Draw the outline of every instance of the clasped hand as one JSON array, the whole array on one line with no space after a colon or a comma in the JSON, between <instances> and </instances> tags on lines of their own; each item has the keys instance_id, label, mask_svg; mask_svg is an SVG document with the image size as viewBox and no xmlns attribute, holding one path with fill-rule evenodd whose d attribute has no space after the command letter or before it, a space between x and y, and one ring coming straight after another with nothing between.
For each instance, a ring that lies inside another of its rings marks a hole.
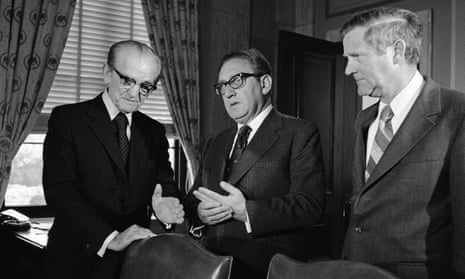
<instances>
[{"instance_id":1,"label":"clasped hand","mask_svg":"<svg viewBox=\"0 0 465 279\"><path fill-rule=\"evenodd\" d=\"M171 224L175 223L179 224L183 223L184 219L184 211L182 205L177 198L171 197L162 197L162 188L160 184L157 184L154 191L152 198L152 206L155 212L156 217L162 222L166 224Z\"/></svg>"},{"instance_id":2,"label":"clasped hand","mask_svg":"<svg viewBox=\"0 0 465 279\"><path fill-rule=\"evenodd\" d=\"M197 209L200 220L205 224L212 225L222 222L232 217L237 220L244 222L247 220L246 200L241 191L234 186L226 182L222 181L219 186L229 194L225 195L219 194L204 187L200 187L193 192L194 196L201 201L199 204Z\"/></svg>"}]
</instances>

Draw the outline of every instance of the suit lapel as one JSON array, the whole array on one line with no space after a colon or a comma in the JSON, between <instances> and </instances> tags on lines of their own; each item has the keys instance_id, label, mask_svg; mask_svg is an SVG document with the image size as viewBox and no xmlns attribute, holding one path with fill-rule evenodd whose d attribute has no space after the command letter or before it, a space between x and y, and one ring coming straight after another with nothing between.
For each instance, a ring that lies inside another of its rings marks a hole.
<instances>
[{"instance_id":1,"label":"suit lapel","mask_svg":"<svg viewBox=\"0 0 465 279\"><path fill-rule=\"evenodd\" d=\"M115 162L119 170L124 174L126 173L120 153L119 147L116 138L116 130L112 124L103 102L101 94L97 97L90 103L88 115L88 124L90 128L99 140L111 159Z\"/></svg>"},{"instance_id":2,"label":"suit lapel","mask_svg":"<svg viewBox=\"0 0 465 279\"><path fill-rule=\"evenodd\" d=\"M390 143L366 184L365 189L369 187L394 166L411 150L415 147L415 146L427 133L435 124L435 115L441 112L440 103L440 89L438 85L429 79L415 102L411 110Z\"/></svg>"},{"instance_id":3,"label":"suit lapel","mask_svg":"<svg viewBox=\"0 0 465 279\"><path fill-rule=\"evenodd\" d=\"M209 164L205 166L209 173L204 173L205 177L204 177L203 181L208 181L209 184L215 185L216 189L220 192L223 190L217 185L217 182L224 180L224 174L226 169L226 165L228 160L230 151L231 151L234 138L236 133L236 129L232 128L227 130L211 142L211 152L209 152L209 157L204 161Z\"/></svg>"},{"instance_id":4,"label":"suit lapel","mask_svg":"<svg viewBox=\"0 0 465 279\"><path fill-rule=\"evenodd\" d=\"M140 113L136 111L132 115L131 131L130 148L128 166L130 181L133 182L141 176L135 175L136 171L142 169L142 164L148 160L151 154L150 154L149 150L158 150L158 147L156 146L149 147L147 139L148 137L144 134L150 131L143 127L143 123L140 118ZM131 185L137 185L137 183L131 183ZM155 139L151 144L155 144Z\"/></svg>"},{"instance_id":5,"label":"suit lapel","mask_svg":"<svg viewBox=\"0 0 465 279\"><path fill-rule=\"evenodd\" d=\"M281 128L283 124L281 118L279 118L276 111L272 110L257 131L250 143L248 144L241 157L235 172L231 173L229 180L231 184L235 185L255 163L275 144L278 139L278 135L276 134L275 130Z\"/></svg>"},{"instance_id":6,"label":"suit lapel","mask_svg":"<svg viewBox=\"0 0 465 279\"><path fill-rule=\"evenodd\" d=\"M364 173L366 166L367 139L369 126L375 119L377 115L378 109L378 103L368 108L360 113L359 118L356 125L357 129L354 152L354 158L355 160L353 170L355 182L354 185L354 190L358 191L365 183Z\"/></svg>"}]
</instances>

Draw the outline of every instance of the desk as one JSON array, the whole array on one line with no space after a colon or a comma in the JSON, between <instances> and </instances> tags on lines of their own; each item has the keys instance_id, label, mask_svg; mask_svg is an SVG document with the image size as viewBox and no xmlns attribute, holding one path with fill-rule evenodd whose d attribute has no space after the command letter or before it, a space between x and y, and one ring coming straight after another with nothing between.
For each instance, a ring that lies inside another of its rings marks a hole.
<instances>
[{"instance_id":1,"label":"desk","mask_svg":"<svg viewBox=\"0 0 465 279\"><path fill-rule=\"evenodd\" d=\"M54 218L31 218L32 226L28 231L19 232L5 231L0 231L0 269L2 272L0 277L3 279L31 279L40 278L42 270L43 256L48 239L48 231L53 223Z\"/></svg>"},{"instance_id":2,"label":"desk","mask_svg":"<svg viewBox=\"0 0 465 279\"><path fill-rule=\"evenodd\" d=\"M42 249L46 247L48 239L48 232L53 224L54 218L52 217L48 217L44 218L30 218L32 224L30 229L28 231L18 232L13 232L15 237L37 248Z\"/></svg>"}]
</instances>

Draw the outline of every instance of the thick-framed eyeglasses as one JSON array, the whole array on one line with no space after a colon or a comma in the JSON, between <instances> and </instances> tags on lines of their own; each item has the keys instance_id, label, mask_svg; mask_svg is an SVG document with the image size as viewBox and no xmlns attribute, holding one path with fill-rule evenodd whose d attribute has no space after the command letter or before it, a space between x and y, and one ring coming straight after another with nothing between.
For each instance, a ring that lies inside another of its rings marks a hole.
<instances>
[{"instance_id":1,"label":"thick-framed eyeglasses","mask_svg":"<svg viewBox=\"0 0 465 279\"><path fill-rule=\"evenodd\" d=\"M120 85L122 89L128 90L132 89L136 84L136 81L132 78L126 76L120 73L114 66L110 65L110 66L118 76L120 80ZM156 91L156 83L153 85L147 82L139 84L139 94L144 97L148 97L155 89Z\"/></svg>"},{"instance_id":2,"label":"thick-framed eyeglasses","mask_svg":"<svg viewBox=\"0 0 465 279\"><path fill-rule=\"evenodd\" d=\"M215 93L220 96L224 95L226 92L226 86L228 86L232 88L233 89L238 89L244 86L246 82L246 80L250 77L256 77L256 78L260 77L264 75L264 73L245 73L241 72L231 77L228 81L224 82L215 83L213 86L215 90Z\"/></svg>"}]
</instances>

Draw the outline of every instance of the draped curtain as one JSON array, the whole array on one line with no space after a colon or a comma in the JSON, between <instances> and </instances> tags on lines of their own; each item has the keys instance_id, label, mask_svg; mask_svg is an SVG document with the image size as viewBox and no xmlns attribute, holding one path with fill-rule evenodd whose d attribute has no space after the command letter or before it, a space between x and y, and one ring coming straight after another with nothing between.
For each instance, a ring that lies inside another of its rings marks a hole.
<instances>
[{"instance_id":1,"label":"draped curtain","mask_svg":"<svg viewBox=\"0 0 465 279\"><path fill-rule=\"evenodd\" d=\"M175 127L190 165L189 179L197 172L199 166L200 152L199 107L198 41L197 0L141 0L150 40L155 51L160 57L162 61L162 82L169 107Z\"/></svg>"},{"instance_id":2,"label":"draped curtain","mask_svg":"<svg viewBox=\"0 0 465 279\"><path fill-rule=\"evenodd\" d=\"M63 51L73 16L76 0L0 0L0 7L0 205L3 204L10 174L12 161L20 146L37 121L55 76Z\"/></svg>"}]
</instances>

